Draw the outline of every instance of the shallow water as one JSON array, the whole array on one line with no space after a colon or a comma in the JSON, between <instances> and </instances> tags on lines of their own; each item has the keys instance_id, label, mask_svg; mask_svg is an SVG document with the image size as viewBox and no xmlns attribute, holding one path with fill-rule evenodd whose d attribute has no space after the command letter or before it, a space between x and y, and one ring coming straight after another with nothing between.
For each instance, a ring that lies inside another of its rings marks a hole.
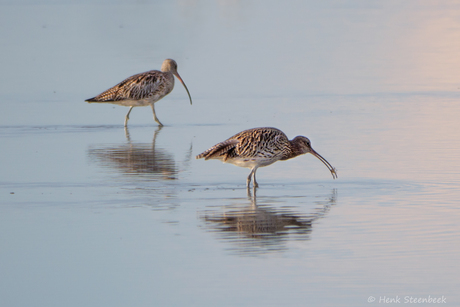
<instances>
[{"instance_id":1,"label":"shallow water","mask_svg":"<svg viewBox=\"0 0 460 307\"><path fill-rule=\"evenodd\" d=\"M446 306L459 306L460 172L458 50L460 43L460 6L454 2L349 2L345 3L292 1L287 5L254 1L195 1L77 4L43 1L39 4L8 2L0 3L0 37L7 42L2 53L0 133L2 156L0 163L0 296L5 306L342 306L365 306L384 303L385 299L445 298ZM240 131L259 126L275 126L291 137L308 135L315 150L337 168L339 178L335 181L321 162L309 154L257 170L259 189L247 191L244 184L249 170L214 161L194 160L197 154ZM174 58L194 100L192 107L179 81L171 94L156 104L157 116L166 126L158 129L149 108L135 108L130 115L129 130L122 127L127 108L103 104L88 104L84 101L134 73L159 68L163 59Z\"/></svg>"}]
</instances>

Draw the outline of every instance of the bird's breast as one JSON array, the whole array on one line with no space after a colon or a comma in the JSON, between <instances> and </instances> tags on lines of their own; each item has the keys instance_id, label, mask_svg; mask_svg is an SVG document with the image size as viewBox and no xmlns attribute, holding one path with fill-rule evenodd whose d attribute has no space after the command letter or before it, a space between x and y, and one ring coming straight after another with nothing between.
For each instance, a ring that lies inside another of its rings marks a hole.
<instances>
[{"instance_id":1,"label":"bird's breast","mask_svg":"<svg viewBox=\"0 0 460 307\"><path fill-rule=\"evenodd\" d=\"M230 158L225 161L225 163L230 163L240 167L251 168L256 167L254 166L261 167L267 166L271 164L279 160L277 159L271 159L260 157L249 157L245 158L241 157L237 157L235 158Z\"/></svg>"}]
</instances>

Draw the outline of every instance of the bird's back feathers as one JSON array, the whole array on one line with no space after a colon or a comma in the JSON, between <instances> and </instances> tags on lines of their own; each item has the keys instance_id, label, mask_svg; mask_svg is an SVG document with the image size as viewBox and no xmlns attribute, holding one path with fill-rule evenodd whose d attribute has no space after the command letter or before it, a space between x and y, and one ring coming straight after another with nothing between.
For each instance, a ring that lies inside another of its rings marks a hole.
<instances>
[{"instance_id":1,"label":"bird's back feathers","mask_svg":"<svg viewBox=\"0 0 460 307\"><path fill-rule=\"evenodd\" d=\"M287 137L283 132L276 128L264 127L245 130L214 146L202 153L196 156L196 159L205 158L205 160L212 159L220 159L225 162L229 159L248 159L252 158L271 159L277 160L287 156L290 152L290 143Z\"/></svg>"},{"instance_id":2,"label":"bird's back feathers","mask_svg":"<svg viewBox=\"0 0 460 307\"><path fill-rule=\"evenodd\" d=\"M170 83L175 81L171 73L171 80L166 80L164 73L156 70L150 71L134 75L128 78L111 88L92 98L85 100L88 102L106 102L126 100L135 100L146 99L152 96L157 95L161 96L157 100L165 96L170 93L173 87L171 86L168 91L165 87Z\"/></svg>"}]
</instances>

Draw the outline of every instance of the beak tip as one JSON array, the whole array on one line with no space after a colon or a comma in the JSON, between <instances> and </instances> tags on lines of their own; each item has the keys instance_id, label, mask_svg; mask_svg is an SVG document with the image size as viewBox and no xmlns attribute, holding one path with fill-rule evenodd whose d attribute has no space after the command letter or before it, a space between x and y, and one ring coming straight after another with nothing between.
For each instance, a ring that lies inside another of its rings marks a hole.
<instances>
[{"instance_id":1,"label":"beak tip","mask_svg":"<svg viewBox=\"0 0 460 307\"><path fill-rule=\"evenodd\" d=\"M333 179L337 179L338 178L337 171L334 167L331 172L333 176Z\"/></svg>"}]
</instances>

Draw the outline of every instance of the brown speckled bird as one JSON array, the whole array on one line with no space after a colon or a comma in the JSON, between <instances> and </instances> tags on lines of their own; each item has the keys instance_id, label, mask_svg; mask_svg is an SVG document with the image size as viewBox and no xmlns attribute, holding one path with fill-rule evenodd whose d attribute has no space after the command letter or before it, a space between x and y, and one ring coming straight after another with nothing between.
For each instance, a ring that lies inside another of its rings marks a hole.
<instances>
[{"instance_id":1,"label":"brown speckled bird","mask_svg":"<svg viewBox=\"0 0 460 307\"><path fill-rule=\"evenodd\" d=\"M133 107L144 106L151 106L153 113L154 120L161 126L163 126L155 114L154 103L158 101L170 93L174 87L174 76L176 76L184 86L190 99L190 104L192 104L192 100L189 92L184 82L181 78L177 71L177 63L171 59L165 59L162 65L161 71L155 70L149 71L131 76L113 87L94 97L86 100L89 103L95 102L100 103L110 103L125 106L129 106L130 108L125 118L124 126L126 127L129 119L129 115Z\"/></svg>"},{"instance_id":2,"label":"brown speckled bird","mask_svg":"<svg viewBox=\"0 0 460 307\"><path fill-rule=\"evenodd\" d=\"M203 158L207 159L218 159L224 162L233 164L237 166L250 168L251 171L247 179L247 187L249 188L252 176L254 188L259 186L256 180L256 171L258 167L262 167L270 165L279 160L287 160L303 154L310 153L319 159L327 166L333 177L333 180L337 178L336 169L329 164L329 162L316 152L311 146L310 140L306 137L302 136L298 136L291 140L279 129L267 127L256 128L245 130L214 146L202 153L196 156L197 159Z\"/></svg>"}]
</instances>

